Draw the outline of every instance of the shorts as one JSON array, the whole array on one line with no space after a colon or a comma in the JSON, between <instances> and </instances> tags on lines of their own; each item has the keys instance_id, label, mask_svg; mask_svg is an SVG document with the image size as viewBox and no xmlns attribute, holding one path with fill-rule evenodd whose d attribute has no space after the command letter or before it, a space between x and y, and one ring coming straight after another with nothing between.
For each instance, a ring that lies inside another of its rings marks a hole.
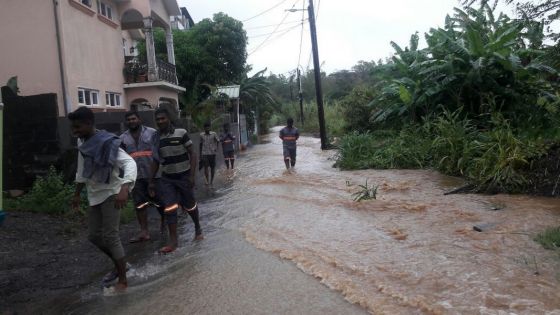
<instances>
[{"instance_id":1,"label":"shorts","mask_svg":"<svg viewBox=\"0 0 560 315\"><path fill-rule=\"evenodd\" d=\"M165 219L168 225L177 223L177 211L181 205L183 207L188 211L196 210L197 204L193 194L193 189L190 179L190 171L182 173L169 175L163 174L159 182L157 191L159 196L162 201L164 207Z\"/></svg>"},{"instance_id":2,"label":"shorts","mask_svg":"<svg viewBox=\"0 0 560 315\"><path fill-rule=\"evenodd\" d=\"M283 155L285 160L289 160L294 161L296 160L296 148L283 147Z\"/></svg>"},{"instance_id":3,"label":"shorts","mask_svg":"<svg viewBox=\"0 0 560 315\"><path fill-rule=\"evenodd\" d=\"M225 151L227 152L223 152L224 158L226 160L230 160L235 159L234 155L234 151Z\"/></svg>"},{"instance_id":4,"label":"shorts","mask_svg":"<svg viewBox=\"0 0 560 315\"><path fill-rule=\"evenodd\" d=\"M214 155L202 155L202 157L200 161L200 167L208 167L215 168L216 164L216 156Z\"/></svg>"},{"instance_id":5,"label":"shorts","mask_svg":"<svg viewBox=\"0 0 560 315\"><path fill-rule=\"evenodd\" d=\"M150 197L149 192L149 180L144 178L138 179L137 180L134 187L132 191L132 197L134 205L137 210L144 209L148 206L150 202L151 202L158 206L161 205L157 194L156 194L155 198ZM156 187L160 179L155 179Z\"/></svg>"}]
</instances>

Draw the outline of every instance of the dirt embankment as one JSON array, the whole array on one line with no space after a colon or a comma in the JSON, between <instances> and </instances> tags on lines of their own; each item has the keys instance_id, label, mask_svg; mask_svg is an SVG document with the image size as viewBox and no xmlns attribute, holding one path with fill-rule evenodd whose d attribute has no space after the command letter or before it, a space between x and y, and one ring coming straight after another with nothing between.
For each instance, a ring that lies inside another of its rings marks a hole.
<instances>
[{"instance_id":1,"label":"dirt embankment","mask_svg":"<svg viewBox=\"0 0 560 315\"><path fill-rule=\"evenodd\" d=\"M83 218L71 219L27 212L8 212L6 220L0 230L0 252L2 256L2 262L0 266L0 314L57 313L52 307L63 301L68 295L75 294L78 289L96 282L100 282L101 277L112 268L111 261L87 241L87 226ZM128 244L127 240L137 232L137 222L132 222L121 227L121 237L128 255L132 257L140 251L155 250L158 243L153 241L148 244ZM153 218L150 223L153 238L159 241L158 232L159 226L157 218ZM49 304L48 308L41 307Z\"/></svg>"},{"instance_id":2,"label":"dirt embankment","mask_svg":"<svg viewBox=\"0 0 560 315\"><path fill-rule=\"evenodd\" d=\"M78 296L80 289L86 286L99 284L100 288L103 275L112 270L113 265L109 259L87 240L87 224L84 217L77 216L73 218L69 216L59 217L36 213L17 211L7 211L6 219L0 229L0 315L10 314L60 314L66 302L71 298ZM160 216L152 207L149 211L149 227L152 241L131 244L127 241L137 234L139 227L136 220L120 226L120 235L129 262L134 265L146 260L154 254L167 241L167 236L159 233ZM179 218L180 232L194 235L194 226L189 216L180 210ZM199 201L212 198L213 194L205 190L203 184L198 184L194 194ZM205 230L205 218L208 214L208 209L201 209L201 225ZM223 179L216 176L215 187L222 187L228 184Z\"/></svg>"}]
</instances>

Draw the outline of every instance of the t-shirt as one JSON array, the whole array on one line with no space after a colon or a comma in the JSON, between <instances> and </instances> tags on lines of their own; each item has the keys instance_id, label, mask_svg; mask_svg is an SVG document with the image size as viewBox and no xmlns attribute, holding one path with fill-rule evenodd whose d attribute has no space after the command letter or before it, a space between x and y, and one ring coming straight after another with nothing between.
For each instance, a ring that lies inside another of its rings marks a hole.
<instances>
[{"instance_id":1,"label":"t-shirt","mask_svg":"<svg viewBox=\"0 0 560 315\"><path fill-rule=\"evenodd\" d=\"M122 141L123 148L136 162L138 170L138 179L146 178L150 178L153 159L153 154L154 146L157 141L157 137L158 135L156 130L152 128L144 126L141 126L140 134L137 142L132 135L129 130L125 131L120 137Z\"/></svg>"},{"instance_id":2,"label":"t-shirt","mask_svg":"<svg viewBox=\"0 0 560 315\"><path fill-rule=\"evenodd\" d=\"M200 139L202 146L201 154L204 155L215 155L217 151L218 147L218 144L220 140L215 132L211 131L210 130L209 134L204 133L206 132L200 133Z\"/></svg>"},{"instance_id":3,"label":"t-shirt","mask_svg":"<svg viewBox=\"0 0 560 315\"><path fill-rule=\"evenodd\" d=\"M296 142L299 137L299 133L298 129L294 127L291 128L287 127L282 128L279 135L282 140L283 140L283 146L289 148L296 148Z\"/></svg>"},{"instance_id":4,"label":"t-shirt","mask_svg":"<svg viewBox=\"0 0 560 315\"><path fill-rule=\"evenodd\" d=\"M222 148L223 152L229 152L234 151L234 146L235 136L233 136L231 132L226 132L228 133L222 133L220 136L220 140L222 144Z\"/></svg>"},{"instance_id":5,"label":"t-shirt","mask_svg":"<svg viewBox=\"0 0 560 315\"><path fill-rule=\"evenodd\" d=\"M187 131L184 129L171 127L168 134L164 134L159 131L158 144L157 142L158 154L154 158L160 161L163 175L168 174L179 174L190 170L190 162L187 148L191 146L192 142L189 137Z\"/></svg>"}]
</instances>

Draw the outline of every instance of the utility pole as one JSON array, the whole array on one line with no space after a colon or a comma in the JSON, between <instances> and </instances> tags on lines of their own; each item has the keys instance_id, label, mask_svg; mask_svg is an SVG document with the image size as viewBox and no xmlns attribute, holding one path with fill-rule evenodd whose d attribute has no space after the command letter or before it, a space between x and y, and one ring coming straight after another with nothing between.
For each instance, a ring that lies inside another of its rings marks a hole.
<instances>
[{"instance_id":1,"label":"utility pole","mask_svg":"<svg viewBox=\"0 0 560 315\"><path fill-rule=\"evenodd\" d=\"M304 120L303 103L302 84L301 79L299 65L297 71L297 76L299 88L299 94L298 92L299 97L300 113L300 119L301 125L303 128L304 124Z\"/></svg>"},{"instance_id":2,"label":"utility pole","mask_svg":"<svg viewBox=\"0 0 560 315\"><path fill-rule=\"evenodd\" d=\"M311 41L312 45L314 68L314 75L315 79L316 95L318 110L318 114L320 133L321 145L321 149L324 150L328 148L328 144L327 139L325 125L323 102L321 81L320 64L319 60L317 38L315 20L315 15L314 11L313 0L309 0L308 13L309 17L308 17L310 25Z\"/></svg>"}]
</instances>

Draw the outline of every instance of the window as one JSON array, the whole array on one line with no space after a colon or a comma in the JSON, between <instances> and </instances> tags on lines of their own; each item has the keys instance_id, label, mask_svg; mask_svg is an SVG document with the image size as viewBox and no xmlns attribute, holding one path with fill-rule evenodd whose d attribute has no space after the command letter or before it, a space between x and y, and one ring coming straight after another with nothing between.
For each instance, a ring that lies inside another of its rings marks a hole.
<instances>
[{"instance_id":1,"label":"window","mask_svg":"<svg viewBox=\"0 0 560 315\"><path fill-rule=\"evenodd\" d=\"M90 89L82 88L78 88L78 103L81 105L93 106L97 106L99 105L98 94L99 96L99 91Z\"/></svg>"},{"instance_id":2,"label":"window","mask_svg":"<svg viewBox=\"0 0 560 315\"><path fill-rule=\"evenodd\" d=\"M120 107L121 105L121 96L119 93L107 92L106 93L106 105L116 107Z\"/></svg>"},{"instance_id":3,"label":"window","mask_svg":"<svg viewBox=\"0 0 560 315\"><path fill-rule=\"evenodd\" d=\"M100 1L97 2L98 6L98 13L103 16L111 20L112 20L112 9L110 5L104 2Z\"/></svg>"},{"instance_id":4,"label":"window","mask_svg":"<svg viewBox=\"0 0 560 315\"><path fill-rule=\"evenodd\" d=\"M86 6L91 7L91 4L92 0L81 0L81 3Z\"/></svg>"}]
</instances>

